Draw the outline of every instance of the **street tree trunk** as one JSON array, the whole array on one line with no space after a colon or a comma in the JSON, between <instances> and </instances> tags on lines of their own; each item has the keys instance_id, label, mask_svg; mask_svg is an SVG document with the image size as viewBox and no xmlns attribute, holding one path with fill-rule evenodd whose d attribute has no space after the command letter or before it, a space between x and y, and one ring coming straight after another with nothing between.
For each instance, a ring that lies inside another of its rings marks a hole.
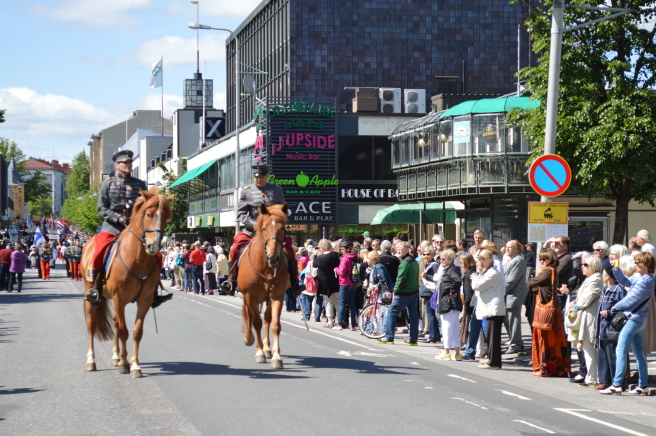
<instances>
[{"instance_id":1,"label":"street tree trunk","mask_svg":"<svg viewBox=\"0 0 656 436\"><path fill-rule=\"evenodd\" d=\"M629 203L631 200L630 196L626 195L621 195L615 200L616 208L615 224L613 238L612 237L613 244L625 244L625 237L628 230L628 223Z\"/></svg>"}]
</instances>

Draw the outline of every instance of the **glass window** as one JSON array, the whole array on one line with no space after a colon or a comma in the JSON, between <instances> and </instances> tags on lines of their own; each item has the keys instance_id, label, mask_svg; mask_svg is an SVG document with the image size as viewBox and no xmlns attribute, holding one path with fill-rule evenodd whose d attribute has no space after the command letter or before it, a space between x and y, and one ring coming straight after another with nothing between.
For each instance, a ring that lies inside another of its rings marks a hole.
<instances>
[{"instance_id":1,"label":"glass window","mask_svg":"<svg viewBox=\"0 0 656 436\"><path fill-rule=\"evenodd\" d=\"M373 168L374 176L374 180L396 180L396 177L392 169L390 147L390 143L387 137L375 136L373 137L374 151Z\"/></svg>"},{"instance_id":2,"label":"glass window","mask_svg":"<svg viewBox=\"0 0 656 436\"><path fill-rule=\"evenodd\" d=\"M439 142L440 146L439 151L439 159L449 157L453 155L453 134L452 130L453 122L450 120L445 120L440 122L439 132L440 130Z\"/></svg>"},{"instance_id":3,"label":"glass window","mask_svg":"<svg viewBox=\"0 0 656 436\"><path fill-rule=\"evenodd\" d=\"M400 139L399 137L395 137L392 141L392 164L393 168L395 168L399 167L401 163L400 160Z\"/></svg>"},{"instance_id":4,"label":"glass window","mask_svg":"<svg viewBox=\"0 0 656 436\"><path fill-rule=\"evenodd\" d=\"M455 117L453 120L453 127L454 157L471 155L471 120L469 116L465 116L463 117Z\"/></svg>"},{"instance_id":5,"label":"glass window","mask_svg":"<svg viewBox=\"0 0 656 436\"><path fill-rule=\"evenodd\" d=\"M440 189L446 189L447 185L448 168L447 165L449 164L441 164L438 166L437 175L437 188Z\"/></svg>"},{"instance_id":6,"label":"glass window","mask_svg":"<svg viewBox=\"0 0 656 436\"><path fill-rule=\"evenodd\" d=\"M418 143L419 149L419 157L420 163L428 162L430 158L431 136L429 127L418 133L419 137Z\"/></svg>"},{"instance_id":7,"label":"glass window","mask_svg":"<svg viewBox=\"0 0 656 436\"><path fill-rule=\"evenodd\" d=\"M529 167L527 164L527 160L525 156L521 158L509 158L507 171L509 184L529 184L527 172Z\"/></svg>"},{"instance_id":8,"label":"glass window","mask_svg":"<svg viewBox=\"0 0 656 436\"><path fill-rule=\"evenodd\" d=\"M224 158L219 161L219 177L220 187L221 191L224 191L234 189L235 181L234 156L235 155L231 155Z\"/></svg>"},{"instance_id":9,"label":"glass window","mask_svg":"<svg viewBox=\"0 0 656 436\"><path fill-rule=\"evenodd\" d=\"M430 161L437 161L440 157L440 140L439 123L434 123L430 128L429 141L430 139Z\"/></svg>"},{"instance_id":10,"label":"glass window","mask_svg":"<svg viewBox=\"0 0 656 436\"><path fill-rule=\"evenodd\" d=\"M524 143L521 133L519 128L515 127L506 127L506 153L510 154L515 153L528 153L528 143Z\"/></svg>"},{"instance_id":11,"label":"glass window","mask_svg":"<svg viewBox=\"0 0 656 436\"><path fill-rule=\"evenodd\" d=\"M503 160L499 159L490 160L484 160L480 161L480 170L479 174L480 178L480 185L499 185L504 184L504 169L505 165Z\"/></svg>"},{"instance_id":12,"label":"glass window","mask_svg":"<svg viewBox=\"0 0 656 436\"><path fill-rule=\"evenodd\" d=\"M420 159L423 153L423 148L419 146L419 132L413 132L409 138L412 150L412 164L416 164L420 163Z\"/></svg>"},{"instance_id":13,"label":"glass window","mask_svg":"<svg viewBox=\"0 0 656 436\"><path fill-rule=\"evenodd\" d=\"M410 135L404 135L401 140L401 165L404 166L408 166L410 163Z\"/></svg>"},{"instance_id":14,"label":"glass window","mask_svg":"<svg viewBox=\"0 0 656 436\"><path fill-rule=\"evenodd\" d=\"M456 187L460 186L460 166L458 161L454 162L450 162L446 165L448 165L448 185L451 189L451 187Z\"/></svg>"},{"instance_id":15,"label":"glass window","mask_svg":"<svg viewBox=\"0 0 656 436\"><path fill-rule=\"evenodd\" d=\"M349 180L373 180L373 168L374 164L373 153L373 144L372 137L367 136L363 137L351 136L339 136L339 151L338 155L339 175L338 179Z\"/></svg>"},{"instance_id":16,"label":"glass window","mask_svg":"<svg viewBox=\"0 0 656 436\"><path fill-rule=\"evenodd\" d=\"M462 185L475 186L476 184L476 178L475 161L472 159L461 161L461 172L462 178L461 176Z\"/></svg>"},{"instance_id":17,"label":"glass window","mask_svg":"<svg viewBox=\"0 0 656 436\"><path fill-rule=\"evenodd\" d=\"M504 149L503 146L503 138L504 124L502 116L497 113L492 115L482 115L474 116L472 121L473 125L474 149L476 154L502 153Z\"/></svg>"}]
</instances>

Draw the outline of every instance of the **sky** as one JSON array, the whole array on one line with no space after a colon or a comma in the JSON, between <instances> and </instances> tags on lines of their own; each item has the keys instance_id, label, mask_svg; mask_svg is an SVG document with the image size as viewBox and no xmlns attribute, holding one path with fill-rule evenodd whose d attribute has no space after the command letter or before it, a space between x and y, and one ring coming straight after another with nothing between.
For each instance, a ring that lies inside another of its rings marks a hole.
<instances>
[{"instance_id":1,"label":"sky","mask_svg":"<svg viewBox=\"0 0 656 436\"><path fill-rule=\"evenodd\" d=\"M92 134L126 119L126 114L139 109L160 110L162 88L149 88L151 67L163 56L164 102L164 116L170 118L175 109L182 107L183 80L192 78L196 68L196 31L188 28L189 22L196 22L197 7L188 0L2 0L0 11L0 35L2 39L0 78L0 109L6 109L5 123L0 123L0 136L16 142L26 156L70 162L82 150L89 152L88 143ZM214 79L214 108L225 109L225 41L229 33L204 29L200 34L200 72L205 62L206 79ZM261 0L202 0L199 5L200 23L235 30Z\"/></svg>"}]
</instances>

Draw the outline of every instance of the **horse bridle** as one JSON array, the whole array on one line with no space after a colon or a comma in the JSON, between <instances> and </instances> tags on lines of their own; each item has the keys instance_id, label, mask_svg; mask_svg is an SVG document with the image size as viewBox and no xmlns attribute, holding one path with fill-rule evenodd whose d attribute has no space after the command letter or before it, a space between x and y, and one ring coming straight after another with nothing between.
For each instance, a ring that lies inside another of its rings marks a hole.
<instances>
[{"instance_id":1,"label":"horse bridle","mask_svg":"<svg viewBox=\"0 0 656 436\"><path fill-rule=\"evenodd\" d=\"M144 229L144 220L145 212L141 217L140 224L141 236L137 235L130 227L129 225L126 227L132 235L134 235L145 247L146 243L145 238L145 233L153 232L157 234L156 240L161 240L163 231L161 230L163 206L163 203L160 198L158 208L158 217L156 227L156 229Z\"/></svg>"}]
</instances>

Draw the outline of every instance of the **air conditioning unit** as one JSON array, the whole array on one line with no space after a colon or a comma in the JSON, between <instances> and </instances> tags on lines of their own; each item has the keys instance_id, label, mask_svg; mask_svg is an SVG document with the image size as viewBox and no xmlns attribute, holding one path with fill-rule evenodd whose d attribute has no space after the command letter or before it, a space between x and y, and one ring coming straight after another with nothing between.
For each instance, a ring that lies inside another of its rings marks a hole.
<instances>
[{"instance_id":1,"label":"air conditioning unit","mask_svg":"<svg viewBox=\"0 0 656 436\"><path fill-rule=\"evenodd\" d=\"M390 114L402 112L401 103L401 88L380 88L379 91L380 105L380 109L381 113L386 113Z\"/></svg>"},{"instance_id":2,"label":"air conditioning unit","mask_svg":"<svg viewBox=\"0 0 656 436\"><path fill-rule=\"evenodd\" d=\"M404 99L405 113L414 114L422 114L426 113L426 89L405 89L404 92Z\"/></svg>"}]
</instances>

